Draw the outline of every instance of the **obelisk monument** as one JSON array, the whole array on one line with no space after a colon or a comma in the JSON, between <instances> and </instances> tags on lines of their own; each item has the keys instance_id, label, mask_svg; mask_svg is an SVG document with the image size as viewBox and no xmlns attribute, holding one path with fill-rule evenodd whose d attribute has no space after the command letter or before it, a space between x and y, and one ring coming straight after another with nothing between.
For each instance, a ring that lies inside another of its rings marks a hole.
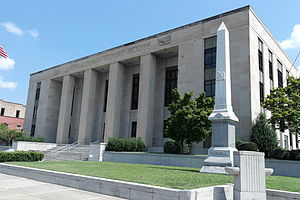
<instances>
[{"instance_id":1,"label":"obelisk monument","mask_svg":"<svg viewBox=\"0 0 300 200\"><path fill-rule=\"evenodd\" d=\"M229 33L223 21L217 31L217 54L216 71L215 102L214 109L209 118L212 123L212 145L208 152L208 158L204 161L204 165L199 172L213 173L217 173L226 174L225 167L228 166L233 166L233 152L238 150L235 147L235 125L238 121L238 119L234 113L232 108L231 99L231 89L230 66L230 58L229 37Z\"/></svg>"}]
</instances>

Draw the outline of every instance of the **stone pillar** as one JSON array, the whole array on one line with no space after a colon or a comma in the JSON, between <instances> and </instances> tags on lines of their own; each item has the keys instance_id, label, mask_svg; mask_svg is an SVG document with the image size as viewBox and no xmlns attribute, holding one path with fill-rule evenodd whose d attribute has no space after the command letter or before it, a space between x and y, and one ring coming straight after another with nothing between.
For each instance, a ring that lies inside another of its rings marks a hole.
<instances>
[{"instance_id":1,"label":"stone pillar","mask_svg":"<svg viewBox=\"0 0 300 200\"><path fill-rule=\"evenodd\" d=\"M80 115L79 132L78 139L79 143L89 143L91 140L91 136L92 126L94 121L93 119L94 115L94 111L95 97L96 88L97 72L91 69L84 72L84 79L82 96L81 109Z\"/></svg>"},{"instance_id":2,"label":"stone pillar","mask_svg":"<svg viewBox=\"0 0 300 200\"><path fill-rule=\"evenodd\" d=\"M212 122L212 146L208 152L208 158L204 161L204 165L201 169L201 172L220 173L226 173L225 166L233 166L233 152L237 151L235 147L235 125L238 121L238 119L234 113L232 108L231 99L231 88L230 65L229 33L223 21L217 31L217 52L216 75L216 81L215 104L214 109L208 119Z\"/></svg>"},{"instance_id":3,"label":"stone pillar","mask_svg":"<svg viewBox=\"0 0 300 200\"><path fill-rule=\"evenodd\" d=\"M122 64L118 62L111 64L109 70L109 82L108 87L107 108L106 113L105 128L104 141L107 142L108 138L113 136L118 137L119 135L120 126L121 112L123 84L124 68L123 64Z\"/></svg>"},{"instance_id":4,"label":"stone pillar","mask_svg":"<svg viewBox=\"0 0 300 200\"><path fill-rule=\"evenodd\" d=\"M264 153L260 152L244 151L235 151L234 154L234 167L226 167L226 170L229 174L234 175L234 200L266 200L266 183L265 179L266 175L271 175L274 170L269 168L265 169L265 164Z\"/></svg>"},{"instance_id":5,"label":"stone pillar","mask_svg":"<svg viewBox=\"0 0 300 200\"><path fill-rule=\"evenodd\" d=\"M68 142L68 135L69 131L71 114L72 104L73 90L74 92L75 77L74 77L70 75L67 75L63 77L63 82L61 98L60 105L59 115L57 132L56 143L65 144L69 143Z\"/></svg>"},{"instance_id":6,"label":"stone pillar","mask_svg":"<svg viewBox=\"0 0 300 200\"><path fill-rule=\"evenodd\" d=\"M149 54L141 56L140 73L140 80L139 97L138 110L137 133L137 137L141 137L145 143L147 147L151 147L152 145L153 126L154 112L155 89L156 75L156 58L153 54Z\"/></svg>"}]
</instances>

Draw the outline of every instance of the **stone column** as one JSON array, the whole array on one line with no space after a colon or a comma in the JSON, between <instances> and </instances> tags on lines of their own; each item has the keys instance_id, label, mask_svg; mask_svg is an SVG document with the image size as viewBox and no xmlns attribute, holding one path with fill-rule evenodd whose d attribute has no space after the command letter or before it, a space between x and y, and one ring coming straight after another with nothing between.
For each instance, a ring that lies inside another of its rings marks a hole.
<instances>
[{"instance_id":1,"label":"stone column","mask_svg":"<svg viewBox=\"0 0 300 200\"><path fill-rule=\"evenodd\" d=\"M145 143L147 147L151 147L152 145L153 126L154 112L155 89L156 75L156 58L153 54L149 54L141 56L140 73L140 82L139 95L138 110L137 133L137 137L141 137Z\"/></svg>"},{"instance_id":2,"label":"stone column","mask_svg":"<svg viewBox=\"0 0 300 200\"><path fill-rule=\"evenodd\" d=\"M74 92L75 77L71 76L72 75L67 75L63 77L63 79L62 92L61 97L59 115L57 132L56 143L65 144L69 143L68 142L68 135L69 131L71 114L72 104L73 90Z\"/></svg>"},{"instance_id":3,"label":"stone column","mask_svg":"<svg viewBox=\"0 0 300 200\"><path fill-rule=\"evenodd\" d=\"M109 80L108 89L107 106L106 113L105 128L104 141L107 142L108 138L113 136L118 137L119 135L120 126L121 112L123 84L124 68L123 64L122 64L118 62L111 64L109 70Z\"/></svg>"},{"instance_id":4,"label":"stone column","mask_svg":"<svg viewBox=\"0 0 300 200\"><path fill-rule=\"evenodd\" d=\"M95 96L96 88L97 72L91 69L84 72L84 79L82 97L81 108L80 117L79 130L78 141L81 143L89 143L91 140L91 133L94 120L93 121L94 113Z\"/></svg>"},{"instance_id":5,"label":"stone column","mask_svg":"<svg viewBox=\"0 0 300 200\"><path fill-rule=\"evenodd\" d=\"M217 52L216 75L216 81L215 104L214 109L209 118L212 123L212 146L208 152L208 158L204 161L204 165L201 169L201 172L220 173L226 173L225 166L233 166L233 152L237 151L235 147L235 125L238 121L238 119L234 113L232 108L231 101L231 88L230 65L229 33L223 21L217 31Z\"/></svg>"}]
</instances>

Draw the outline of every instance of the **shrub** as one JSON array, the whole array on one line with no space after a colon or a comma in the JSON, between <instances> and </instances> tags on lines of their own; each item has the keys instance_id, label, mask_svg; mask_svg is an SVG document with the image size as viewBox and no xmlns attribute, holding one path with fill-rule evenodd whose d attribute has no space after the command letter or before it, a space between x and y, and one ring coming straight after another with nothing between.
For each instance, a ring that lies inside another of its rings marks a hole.
<instances>
[{"instance_id":1,"label":"shrub","mask_svg":"<svg viewBox=\"0 0 300 200\"><path fill-rule=\"evenodd\" d=\"M164 153L180 154L180 144L174 140L170 139L171 140L167 140L164 144ZM188 144L184 143L183 146L183 154L190 154L191 152L191 144Z\"/></svg>"},{"instance_id":2,"label":"shrub","mask_svg":"<svg viewBox=\"0 0 300 200\"><path fill-rule=\"evenodd\" d=\"M44 138L40 137L38 137L36 138L31 136L27 137L24 135L22 135L17 137L13 140L17 141L21 141L34 142L44 142Z\"/></svg>"},{"instance_id":3,"label":"shrub","mask_svg":"<svg viewBox=\"0 0 300 200\"><path fill-rule=\"evenodd\" d=\"M275 131L271 126L268 121L265 113L261 112L257 117L252 127L252 129L251 142L252 142L256 143L260 152L264 152L266 157L270 157L273 151L278 145L277 137Z\"/></svg>"},{"instance_id":4,"label":"shrub","mask_svg":"<svg viewBox=\"0 0 300 200\"><path fill-rule=\"evenodd\" d=\"M287 150L283 149L283 148L278 146L278 147L275 148L271 154L271 158L279 159L283 160L287 160L290 159L291 155L290 157L290 152Z\"/></svg>"},{"instance_id":5,"label":"shrub","mask_svg":"<svg viewBox=\"0 0 300 200\"><path fill-rule=\"evenodd\" d=\"M0 152L0 162L14 162L12 161L21 162L29 162L40 161L44 158L44 154L39 152L27 151L19 151L15 152Z\"/></svg>"},{"instance_id":6,"label":"shrub","mask_svg":"<svg viewBox=\"0 0 300 200\"><path fill-rule=\"evenodd\" d=\"M299 150L294 150L290 151L290 159L293 160L300 160L300 150L298 149Z\"/></svg>"},{"instance_id":7,"label":"shrub","mask_svg":"<svg viewBox=\"0 0 300 200\"><path fill-rule=\"evenodd\" d=\"M107 151L123 151L134 152L138 152L145 151L145 145L141 138L120 138L112 137L108 139L108 142L105 149Z\"/></svg>"},{"instance_id":8,"label":"shrub","mask_svg":"<svg viewBox=\"0 0 300 200\"><path fill-rule=\"evenodd\" d=\"M166 153L179 154L180 152L180 147L179 143L174 140L167 140L164 144L164 153Z\"/></svg>"},{"instance_id":9,"label":"shrub","mask_svg":"<svg viewBox=\"0 0 300 200\"><path fill-rule=\"evenodd\" d=\"M258 146L253 142L249 142L238 140L236 143L236 148L240 151L256 151L258 150Z\"/></svg>"}]
</instances>

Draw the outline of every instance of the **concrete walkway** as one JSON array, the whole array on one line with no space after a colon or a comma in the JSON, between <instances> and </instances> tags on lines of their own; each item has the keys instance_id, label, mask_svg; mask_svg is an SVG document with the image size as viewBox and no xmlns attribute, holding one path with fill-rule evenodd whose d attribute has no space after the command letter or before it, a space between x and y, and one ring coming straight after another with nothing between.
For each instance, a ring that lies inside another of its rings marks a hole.
<instances>
[{"instance_id":1,"label":"concrete walkway","mask_svg":"<svg viewBox=\"0 0 300 200\"><path fill-rule=\"evenodd\" d=\"M41 182L19 177L3 174L0 173L0 200L56 200L60 199L67 200L121 200L121 198L112 197L95 193L85 191L57 185Z\"/></svg>"}]
</instances>

